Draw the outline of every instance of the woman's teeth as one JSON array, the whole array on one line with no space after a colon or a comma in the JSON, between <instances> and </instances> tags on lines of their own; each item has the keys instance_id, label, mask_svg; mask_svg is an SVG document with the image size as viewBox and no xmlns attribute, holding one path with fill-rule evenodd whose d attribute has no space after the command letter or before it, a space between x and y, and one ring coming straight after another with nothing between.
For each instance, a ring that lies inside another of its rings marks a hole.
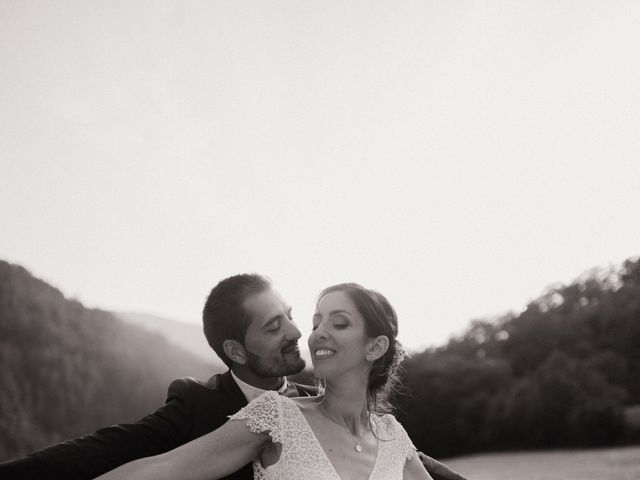
<instances>
[{"instance_id":1,"label":"woman's teeth","mask_svg":"<svg viewBox=\"0 0 640 480\"><path fill-rule=\"evenodd\" d=\"M335 352L335 351L327 349L321 349L315 351L315 356L318 357L327 357L332 356Z\"/></svg>"}]
</instances>

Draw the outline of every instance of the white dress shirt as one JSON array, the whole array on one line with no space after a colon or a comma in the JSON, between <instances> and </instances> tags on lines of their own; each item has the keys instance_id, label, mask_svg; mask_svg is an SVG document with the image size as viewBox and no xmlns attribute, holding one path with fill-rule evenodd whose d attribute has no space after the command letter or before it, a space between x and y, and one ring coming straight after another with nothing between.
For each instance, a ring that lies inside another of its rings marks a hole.
<instances>
[{"instance_id":1,"label":"white dress shirt","mask_svg":"<svg viewBox=\"0 0 640 480\"><path fill-rule=\"evenodd\" d=\"M234 374L233 370L231 370L231 374L234 380L237 384L248 402L250 402L264 393L269 390L258 388L247 383L241 380ZM286 391L288 387L288 383L286 377L284 377L284 382L277 390L278 393L282 394Z\"/></svg>"}]
</instances>

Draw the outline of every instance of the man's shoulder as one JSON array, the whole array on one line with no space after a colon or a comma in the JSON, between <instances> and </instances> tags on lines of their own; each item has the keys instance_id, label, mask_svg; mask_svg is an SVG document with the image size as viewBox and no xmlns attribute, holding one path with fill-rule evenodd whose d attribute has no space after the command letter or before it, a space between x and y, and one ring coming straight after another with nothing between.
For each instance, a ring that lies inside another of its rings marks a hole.
<instances>
[{"instance_id":1,"label":"man's shoulder","mask_svg":"<svg viewBox=\"0 0 640 480\"><path fill-rule=\"evenodd\" d=\"M204 389L214 391L219 391L220 389L221 378L224 374L216 374L205 381L191 376L181 377L174 380L170 383L170 388L183 389L189 389L193 388Z\"/></svg>"},{"instance_id":2,"label":"man's shoulder","mask_svg":"<svg viewBox=\"0 0 640 480\"><path fill-rule=\"evenodd\" d=\"M183 377L175 379L170 383L167 396L167 401L174 399L187 399L202 396L219 396L229 392L228 385L229 381L227 372L220 374L216 374L206 380L202 380L194 377Z\"/></svg>"}]
</instances>

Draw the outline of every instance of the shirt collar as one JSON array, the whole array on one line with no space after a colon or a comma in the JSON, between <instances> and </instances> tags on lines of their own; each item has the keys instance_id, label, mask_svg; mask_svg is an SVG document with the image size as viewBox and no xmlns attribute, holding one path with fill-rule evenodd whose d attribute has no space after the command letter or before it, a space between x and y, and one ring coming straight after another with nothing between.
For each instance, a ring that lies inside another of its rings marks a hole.
<instances>
[{"instance_id":1,"label":"shirt collar","mask_svg":"<svg viewBox=\"0 0 640 480\"><path fill-rule=\"evenodd\" d=\"M248 402L250 402L261 395L267 391L267 390L255 387L241 380L236 376L232 370L231 371L232 377L242 392ZM283 383L277 390L278 394L283 394L287 390L288 386L288 382L285 376Z\"/></svg>"}]
</instances>

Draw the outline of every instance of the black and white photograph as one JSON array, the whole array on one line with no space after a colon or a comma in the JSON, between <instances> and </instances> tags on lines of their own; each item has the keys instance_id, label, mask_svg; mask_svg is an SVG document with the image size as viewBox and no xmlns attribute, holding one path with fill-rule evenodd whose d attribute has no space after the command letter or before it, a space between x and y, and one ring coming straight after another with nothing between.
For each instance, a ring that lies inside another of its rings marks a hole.
<instances>
[{"instance_id":1,"label":"black and white photograph","mask_svg":"<svg viewBox=\"0 0 640 480\"><path fill-rule=\"evenodd\" d=\"M0 479L5 480L296 480L638 480L640 469L640 2L629 0L364 1L254 0L0 0Z\"/></svg>"}]
</instances>

